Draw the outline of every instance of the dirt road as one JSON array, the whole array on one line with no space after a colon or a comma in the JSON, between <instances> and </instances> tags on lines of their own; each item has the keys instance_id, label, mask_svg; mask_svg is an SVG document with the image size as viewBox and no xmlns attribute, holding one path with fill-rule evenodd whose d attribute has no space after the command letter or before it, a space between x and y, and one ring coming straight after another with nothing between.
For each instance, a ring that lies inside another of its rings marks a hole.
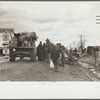
<instances>
[{"instance_id":1,"label":"dirt road","mask_svg":"<svg viewBox=\"0 0 100 100\"><path fill-rule=\"evenodd\" d=\"M7 66L6 67L6 63L1 63L0 66L0 81L93 81L82 69L82 67L75 65L77 66L69 65L66 64L65 67L59 67L59 71L57 72L56 72L52 69L49 67L49 63L48 63L44 61L42 62L38 61L34 62L30 62L29 59L23 59L22 61L18 59L17 58L16 62L7 62Z\"/></svg>"}]
</instances>

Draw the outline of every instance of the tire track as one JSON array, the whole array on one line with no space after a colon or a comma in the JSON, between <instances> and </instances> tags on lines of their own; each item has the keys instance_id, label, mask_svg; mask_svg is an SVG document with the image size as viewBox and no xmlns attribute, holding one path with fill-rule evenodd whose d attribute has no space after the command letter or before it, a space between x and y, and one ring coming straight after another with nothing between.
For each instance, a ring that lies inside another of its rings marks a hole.
<instances>
[{"instance_id":1,"label":"tire track","mask_svg":"<svg viewBox=\"0 0 100 100\"><path fill-rule=\"evenodd\" d=\"M76 68L78 68L87 75L88 78L92 81L97 81L95 82L100 81L100 79L96 79L98 78L92 73L90 72L92 71L85 71L89 69L84 68L83 66L81 66L83 65L78 62L78 67ZM92 75L93 76L90 75L91 73Z\"/></svg>"}]
</instances>

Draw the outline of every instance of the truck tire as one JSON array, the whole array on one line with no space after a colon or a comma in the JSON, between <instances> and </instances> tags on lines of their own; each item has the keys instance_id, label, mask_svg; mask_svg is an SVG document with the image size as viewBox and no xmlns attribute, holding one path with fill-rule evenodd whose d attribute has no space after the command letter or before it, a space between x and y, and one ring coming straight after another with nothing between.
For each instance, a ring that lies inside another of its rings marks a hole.
<instances>
[{"instance_id":1,"label":"truck tire","mask_svg":"<svg viewBox=\"0 0 100 100\"><path fill-rule=\"evenodd\" d=\"M13 62L15 61L15 56L12 51L10 54L10 61Z\"/></svg>"},{"instance_id":2,"label":"truck tire","mask_svg":"<svg viewBox=\"0 0 100 100\"><path fill-rule=\"evenodd\" d=\"M31 51L30 60L33 62L37 61L36 60L35 51L33 50Z\"/></svg>"}]
</instances>

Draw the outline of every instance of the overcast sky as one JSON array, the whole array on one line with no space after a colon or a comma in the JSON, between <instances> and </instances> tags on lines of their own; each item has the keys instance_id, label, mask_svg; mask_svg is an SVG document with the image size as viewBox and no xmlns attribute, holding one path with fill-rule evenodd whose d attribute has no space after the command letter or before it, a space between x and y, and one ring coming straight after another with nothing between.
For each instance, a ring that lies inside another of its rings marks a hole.
<instances>
[{"instance_id":1,"label":"overcast sky","mask_svg":"<svg viewBox=\"0 0 100 100\"><path fill-rule=\"evenodd\" d=\"M60 43L60 42L66 46L69 46L70 44L79 40L79 36L80 34L85 35L85 39L87 40L86 45L100 45L100 24L96 24L96 16L99 15L100 15L100 2L58 2L35 2L22 2L17 3L13 2L13 3L10 2L6 3L2 3L1 1L0 6L0 27L3 28L14 28L15 32L28 32L35 31L37 34L39 38L37 42L38 44L40 40L44 42L48 37L52 42L56 43Z\"/></svg>"}]
</instances>

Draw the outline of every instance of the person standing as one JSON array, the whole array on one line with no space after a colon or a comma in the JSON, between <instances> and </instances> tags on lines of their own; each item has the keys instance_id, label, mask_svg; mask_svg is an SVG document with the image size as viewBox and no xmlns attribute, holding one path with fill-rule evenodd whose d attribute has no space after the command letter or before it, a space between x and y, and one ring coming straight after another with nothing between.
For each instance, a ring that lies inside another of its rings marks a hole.
<instances>
[{"instance_id":1,"label":"person standing","mask_svg":"<svg viewBox=\"0 0 100 100\"><path fill-rule=\"evenodd\" d=\"M43 51L43 60L47 59L46 58L45 48L46 46L44 42L43 44L43 49L42 47Z\"/></svg>"},{"instance_id":2,"label":"person standing","mask_svg":"<svg viewBox=\"0 0 100 100\"><path fill-rule=\"evenodd\" d=\"M46 60L49 64L50 61L52 48L52 44L48 38L46 41L46 50L45 48L46 56Z\"/></svg>"},{"instance_id":3,"label":"person standing","mask_svg":"<svg viewBox=\"0 0 100 100\"><path fill-rule=\"evenodd\" d=\"M71 48L68 54L68 58L69 64L73 63L72 52Z\"/></svg>"},{"instance_id":4,"label":"person standing","mask_svg":"<svg viewBox=\"0 0 100 100\"><path fill-rule=\"evenodd\" d=\"M55 69L57 72L58 68L58 60L60 56L60 54L58 50L58 47L56 46L54 46L51 53L51 58L55 66Z\"/></svg>"},{"instance_id":5,"label":"person standing","mask_svg":"<svg viewBox=\"0 0 100 100\"><path fill-rule=\"evenodd\" d=\"M77 53L77 49L76 47L74 51L75 53L76 55Z\"/></svg>"},{"instance_id":6,"label":"person standing","mask_svg":"<svg viewBox=\"0 0 100 100\"><path fill-rule=\"evenodd\" d=\"M41 61L43 60L43 48L41 40L40 43L37 48L37 52L38 60Z\"/></svg>"},{"instance_id":7,"label":"person standing","mask_svg":"<svg viewBox=\"0 0 100 100\"><path fill-rule=\"evenodd\" d=\"M64 68L65 59L64 50L64 48L61 48L61 64Z\"/></svg>"}]
</instances>

